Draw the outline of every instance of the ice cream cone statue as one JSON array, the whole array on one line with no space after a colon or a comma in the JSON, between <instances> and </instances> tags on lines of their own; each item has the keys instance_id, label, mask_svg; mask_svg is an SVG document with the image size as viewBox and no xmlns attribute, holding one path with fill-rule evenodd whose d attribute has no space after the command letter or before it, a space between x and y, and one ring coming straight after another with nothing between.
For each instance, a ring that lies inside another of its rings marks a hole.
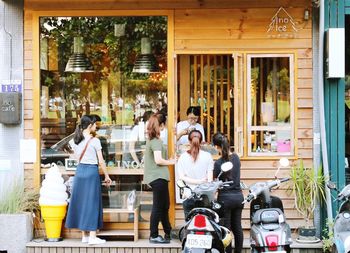
<instances>
[{"instance_id":1,"label":"ice cream cone statue","mask_svg":"<svg viewBox=\"0 0 350 253\"><path fill-rule=\"evenodd\" d=\"M66 192L66 186L64 183L64 181L57 165L53 163L52 165L45 175L45 179L43 180L41 189L40 190L40 195L39 202L41 209L41 214L43 219L44 219L47 241L57 241L61 240L61 233L62 221L66 215L67 201L68 195Z\"/></svg>"}]
</instances>

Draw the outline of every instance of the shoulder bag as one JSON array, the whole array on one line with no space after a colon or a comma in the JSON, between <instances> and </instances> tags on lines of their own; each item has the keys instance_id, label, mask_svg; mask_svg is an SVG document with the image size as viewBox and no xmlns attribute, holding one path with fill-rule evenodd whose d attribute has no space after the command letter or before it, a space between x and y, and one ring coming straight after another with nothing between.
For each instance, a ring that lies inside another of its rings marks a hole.
<instances>
[{"instance_id":1,"label":"shoulder bag","mask_svg":"<svg viewBox=\"0 0 350 253\"><path fill-rule=\"evenodd\" d=\"M81 154L79 159L79 163L80 163L85 153L89 143L93 138L94 137L91 137L86 144Z\"/></svg>"}]
</instances>

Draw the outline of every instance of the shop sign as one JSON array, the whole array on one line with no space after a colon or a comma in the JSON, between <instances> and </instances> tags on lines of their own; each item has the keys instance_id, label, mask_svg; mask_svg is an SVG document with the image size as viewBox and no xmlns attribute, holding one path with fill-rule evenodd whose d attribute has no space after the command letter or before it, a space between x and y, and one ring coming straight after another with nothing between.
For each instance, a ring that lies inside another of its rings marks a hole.
<instances>
[{"instance_id":1,"label":"shop sign","mask_svg":"<svg viewBox=\"0 0 350 253\"><path fill-rule=\"evenodd\" d=\"M298 30L296 24L294 20L288 12L282 7L280 7L276 13L275 13L271 19L271 23L269 25L267 32L269 37L272 38L295 38Z\"/></svg>"},{"instance_id":2,"label":"shop sign","mask_svg":"<svg viewBox=\"0 0 350 253\"><path fill-rule=\"evenodd\" d=\"M127 169L140 169L144 167L144 163L142 159L141 163L137 163L136 161L118 161L117 159L116 164L116 166L120 168Z\"/></svg>"},{"instance_id":3,"label":"shop sign","mask_svg":"<svg viewBox=\"0 0 350 253\"><path fill-rule=\"evenodd\" d=\"M21 122L21 97L22 99L21 93L13 92L9 93L0 93L0 123L7 124L20 124Z\"/></svg>"},{"instance_id":4,"label":"shop sign","mask_svg":"<svg viewBox=\"0 0 350 253\"><path fill-rule=\"evenodd\" d=\"M10 92L22 92L22 84L21 80L17 80L18 79L14 80L2 80L1 83L1 92L5 93Z\"/></svg>"}]
</instances>

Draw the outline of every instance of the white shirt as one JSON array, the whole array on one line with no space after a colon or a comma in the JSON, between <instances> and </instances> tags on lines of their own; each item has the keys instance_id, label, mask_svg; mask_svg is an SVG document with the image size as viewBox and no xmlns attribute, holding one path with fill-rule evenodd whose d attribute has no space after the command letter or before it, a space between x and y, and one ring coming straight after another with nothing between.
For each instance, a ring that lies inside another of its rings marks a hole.
<instances>
[{"instance_id":1,"label":"white shirt","mask_svg":"<svg viewBox=\"0 0 350 253\"><path fill-rule=\"evenodd\" d=\"M181 175L188 177L192 179L201 179L208 178L208 173L213 173L213 167L214 163L212 157L210 153L202 150L201 149L195 162L193 158L188 152L186 152L182 153L177 163L176 169L181 179ZM192 189L194 189L197 185L187 183L188 186ZM188 197L188 193L185 192L186 197Z\"/></svg>"},{"instance_id":2,"label":"white shirt","mask_svg":"<svg viewBox=\"0 0 350 253\"><path fill-rule=\"evenodd\" d=\"M80 163L89 164L98 164L98 162L97 151L102 149L102 147L99 139L98 138L94 138L90 141L85 152L80 162ZM79 159L86 145L87 141L91 138L92 138L90 135L84 135L85 138L77 145L74 143L74 139L70 140L69 143L71 146L74 152L74 158L78 160L79 162Z\"/></svg>"},{"instance_id":3,"label":"white shirt","mask_svg":"<svg viewBox=\"0 0 350 253\"><path fill-rule=\"evenodd\" d=\"M160 131L160 138L165 146L169 145L168 144L168 133L167 128L164 128L164 129Z\"/></svg>"},{"instance_id":4,"label":"white shirt","mask_svg":"<svg viewBox=\"0 0 350 253\"><path fill-rule=\"evenodd\" d=\"M187 120L183 121L182 121L178 123L177 124L177 134L178 134L182 131L190 127L191 126L190 124ZM181 145L189 143L188 139L188 135L182 135L178 141L177 140L177 145ZM201 141L205 142L205 139L204 130L203 126L198 123L194 124L196 125L192 125L195 129L200 131L202 134L203 140Z\"/></svg>"}]
</instances>

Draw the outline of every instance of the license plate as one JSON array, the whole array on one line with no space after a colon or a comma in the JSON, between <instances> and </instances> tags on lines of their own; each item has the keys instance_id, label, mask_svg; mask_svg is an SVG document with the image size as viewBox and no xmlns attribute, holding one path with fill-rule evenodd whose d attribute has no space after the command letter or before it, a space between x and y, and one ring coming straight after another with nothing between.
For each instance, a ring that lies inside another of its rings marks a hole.
<instances>
[{"instance_id":1,"label":"license plate","mask_svg":"<svg viewBox=\"0 0 350 253\"><path fill-rule=\"evenodd\" d=\"M266 251L266 253L286 253L286 251Z\"/></svg>"},{"instance_id":2,"label":"license plate","mask_svg":"<svg viewBox=\"0 0 350 253\"><path fill-rule=\"evenodd\" d=\"M186 238L186 247L191 248L199 248L210 249L212 245L212 236L210 235L204 235L188 234Z\"/></svg>"}]
</instances>

